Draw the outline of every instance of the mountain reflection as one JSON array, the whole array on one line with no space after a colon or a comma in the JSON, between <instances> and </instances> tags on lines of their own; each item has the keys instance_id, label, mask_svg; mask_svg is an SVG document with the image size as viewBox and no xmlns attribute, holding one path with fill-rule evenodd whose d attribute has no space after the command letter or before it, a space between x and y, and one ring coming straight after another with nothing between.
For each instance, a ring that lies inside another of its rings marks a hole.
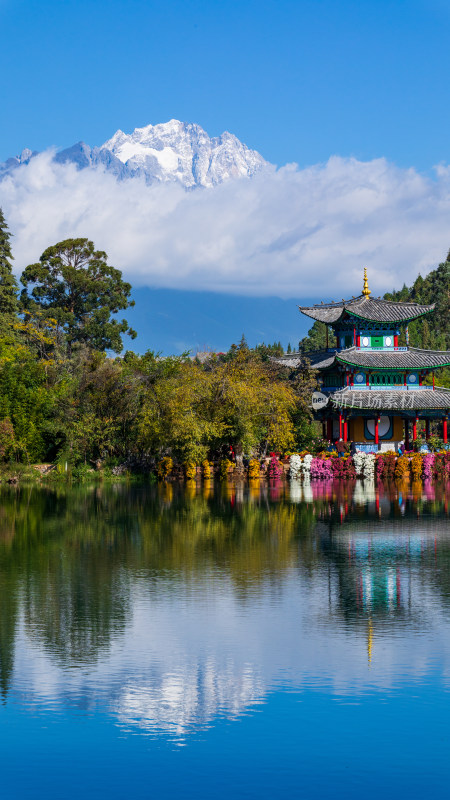
<instances>
[{"instance_id":1,"label":"mountain reflection","mask_svg":"<svg viewBox=\"0 0 450 800\"><path fill-rule=\"evenodd\" d=\"M417 675L427 670L430 630L449 639L450 543L448 520L449 486L299 483L233 487L126 486L1 490L0 517L0 688L4 699L31 704L63 704L89 712L102 708L125 727L180 736L213 723L217 717L235 718L263 699L280 680L299 691L305 683L335 682L336 691L358 686L364 692L370 665L372 684L383 680L414 638L414 651L404 668Z\"/></svg>"}]
</instances>

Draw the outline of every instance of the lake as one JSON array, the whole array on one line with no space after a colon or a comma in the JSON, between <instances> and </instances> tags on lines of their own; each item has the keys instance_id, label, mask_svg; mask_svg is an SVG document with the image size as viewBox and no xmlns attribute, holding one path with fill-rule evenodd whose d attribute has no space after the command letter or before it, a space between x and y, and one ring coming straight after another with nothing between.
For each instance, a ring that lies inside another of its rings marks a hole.
<instances>
[{"instance_id":1,"label":"lake","mask_svg":"<svg viewBox=\"0 0 450 800\"><path fill-rule=\"evenodd\" d=\"M315 483L241 487L126 484L65 488L5 488L0 491L0 652L1 798L11 798L316 798L443 797L447 790L450 743L450 487L425 485L377 487L359 482L345 485Z\"/></svg>"}]
</instances>

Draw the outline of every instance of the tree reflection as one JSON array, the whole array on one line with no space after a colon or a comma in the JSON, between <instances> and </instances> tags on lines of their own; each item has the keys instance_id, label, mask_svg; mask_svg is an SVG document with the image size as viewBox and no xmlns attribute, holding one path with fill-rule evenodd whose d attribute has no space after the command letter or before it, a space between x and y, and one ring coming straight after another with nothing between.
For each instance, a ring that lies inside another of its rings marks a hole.
<instances>
[{"instance_id":1,"label":"tree reflection","mask_svg":"<svg viewBox=\"0 0 450 800\"><path fill-rule=\"evenodd\" d=\"M448 507L448 487L382 485L354 483L279 484L275 487L256 484L246 487L199 485L125 486L0 490L0 688L5 697L12 676L17 625L23 617L25 634L63 667L93 664L131 624L137 592L162 598L211 580L228 580L239 603L248 604L261 592L274 599L283 591L286 575L300 573L310 582L327 571L329 583L328 612L331 620L336 616L371 631L392 618L406 624L419 612L413 596L424 582L448 604L450 596L450 551L446 531Z\"/></svg>"}]
</instances>

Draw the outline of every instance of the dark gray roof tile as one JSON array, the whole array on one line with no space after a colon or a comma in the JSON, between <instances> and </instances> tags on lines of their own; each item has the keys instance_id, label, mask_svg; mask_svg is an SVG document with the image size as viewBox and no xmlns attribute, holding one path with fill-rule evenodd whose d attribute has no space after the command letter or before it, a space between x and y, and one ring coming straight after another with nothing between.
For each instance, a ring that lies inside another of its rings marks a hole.
<instances>
[{"instance_id":1,"label":"dark gray roof tile","mask_svg":"<svg viewBox=\"0 0 450 800\"><path fill-rule=\"evenodd\" d=\"M434 310L435 305L422 305L413 303L388 301L381 298L374 298L361 295L350 300L329 304L318 304L311 307L305 307L299 306L300 311L311 318L325 323L332 324L349 314L368 321L385 323L394 322L406 322L421 316Z\"/></svg>"},{"instance_id":2,"label":"dark gray roof tile","mask_svg":"<svg viewBox=\"0 0 450 800\"><path fill-rule=\"evenodd\" d=\"M271 361L275 363L293 368L298 368L305 365L308 360L310 368L319 369L324 369L333 365L335 358L336 350L320 350L322 351L299 352L295 352L281 356L271 357Z\"/></svg>"},{"instance_id":3,"label":"dark gray roof tile","mask_svg":"<svg viewBox=\"0 0 450 800\"><path fill-rule=\"evenodd\" d=\"M450 365L450 351L439 351L410 348L406 350L368 350L352 347L337 353L336 358L338 362L352 366L370 369L389 369L408 370L434 368Z\"/></svg>"},{"instance_id":4,"label":"dark gray roof tile","mask_svg":"<svg viewBox=\"0 0 450 800\"><path fill-rule=\"evenodd\" d=\"M351 408L363 410L386 411L391 411L399 413L403 411L440 410L445 411L450 410L450 389L439 388L434 390L432 388L393 390L388 389L378 390L369 389L363 390L356 390L350 387L346 387L333 393L330 397L331 404L337 408Z\"/></svg>"}]
</instances>

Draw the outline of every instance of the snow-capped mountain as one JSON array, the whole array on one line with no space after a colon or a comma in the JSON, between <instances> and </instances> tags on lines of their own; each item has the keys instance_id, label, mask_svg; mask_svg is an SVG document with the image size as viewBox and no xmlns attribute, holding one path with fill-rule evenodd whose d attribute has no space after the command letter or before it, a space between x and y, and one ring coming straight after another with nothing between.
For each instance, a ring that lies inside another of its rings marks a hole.
<instances>
[{"instance_id":1,"label":"snow-capped mountain","mask_svg":"<svg viewBox=\"0 0 450 800\"><path fill-rule=\"evenodd\" d=\"M177 180L189 188L196 186L212 187L229 179L252 175L267 164L261 156L248 148L233 135L227 132L218 137L211 138L200 126L173 120L171 122L137 128L129 135L119 131L100 148L100 152L107 151L111 153L130 170L161 181Z\"/></svg>"},{"instance_id":2,"label":"snow-capped mountain","mask_svg":"<svg viewBox=\"0 0 450 800\"><path fill-rule=\"evenodd\" d=\"M0 180L5 175L10 173L16 168L21 165L27 164L33 156L37 155L37 151L31 151L28 147L22 150L21 154L13 157L8 158L4 163L0 163Z\"/></svg>"},{"instance_id":3,"label":"snow-capped mountain","mask_svg":"<svg viewBox=\"0 0 450 800\"><path fill-rule=\"evenodd\" d=\"M55 160L60 163L74 163L79 169L100 167L115 174L118 179L142 177L149 183L162 182L179 182L186 188L211 187L232 179L251 176L268 165L260 154L250 149L232 134L225 132L220 136L211 138L199 125L172 120L166 123L137 128L129 135L120 130L100 147L89 148L83 141L55 154ZM0 165L0 178L26 163L36 154L27 149L20 156L10 159Z\"/></svg>"}]
</instances>

